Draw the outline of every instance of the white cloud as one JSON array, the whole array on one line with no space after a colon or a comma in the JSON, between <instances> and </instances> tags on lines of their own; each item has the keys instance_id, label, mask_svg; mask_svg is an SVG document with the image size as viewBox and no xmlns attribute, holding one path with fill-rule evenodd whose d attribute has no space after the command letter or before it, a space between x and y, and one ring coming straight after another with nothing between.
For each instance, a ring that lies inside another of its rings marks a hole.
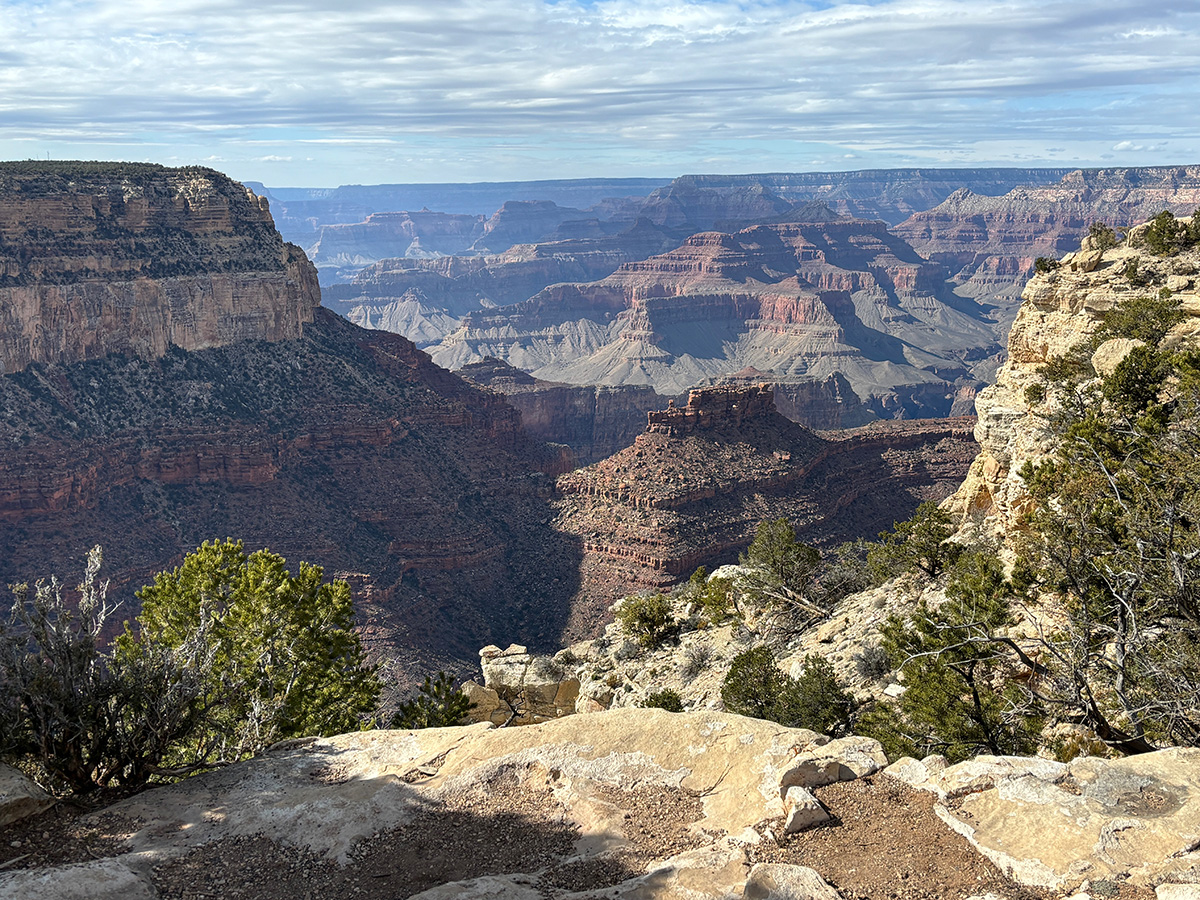
<instances>
[{"instance_id":1,"label":"white cloud","mask_svg":"<svg viewBox=\"0 0 1200 900\"><path fill-rule=\"evenodd\" d=\"M1114 145L1111 149L1120 152L1128 151L1137 152L1159 152L1165 149L1167 145L1166 142L1159 142L1146 144L1125 140Z\"/></svg>"},{"instance_id":2,"label":"white cloud","mask_svg":"<svg viewBox=\"0 0 1200 900\"><path fill-rule=\"evenodd\" d=\"M1097 0L1084 8L1075 0L883 0L874 4L839 2L820 10L801 0L704 2L487 0L346 0L335 9L315 0L177 0L169 5L156 0L0 0L0 149L16 141L42 142L48 150L97 142L141 156L148 142L172 144L177 155L249 162L268 157L230 152L255 141L281 166L299 141L317 154L310 173L323 164L357 182L398 178L387 158L415 159L408 181L648 171L654 174L693 170L707 159L742 158L747 170L801 166L814 142L830 147L823 160L855 154L867 164L905 159L937 163L952 146L955 161L1003 162L1009 155L984 156L982 148L1019 147L1021 155L1041 153L1046 162L1076 155L1097 160L1116 145L1129 152L1179 152L1200 130L1194 87L1200 74L1200 10L1193 0L1161 0L1152 21L1133 0Z\"/></svg>"}]
</instances>

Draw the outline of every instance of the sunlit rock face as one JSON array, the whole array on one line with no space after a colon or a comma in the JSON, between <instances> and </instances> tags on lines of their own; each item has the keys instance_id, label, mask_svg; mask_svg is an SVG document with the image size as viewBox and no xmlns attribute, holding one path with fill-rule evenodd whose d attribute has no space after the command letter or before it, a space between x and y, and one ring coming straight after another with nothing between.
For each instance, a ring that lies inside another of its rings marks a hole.
<instances>
[{"instance_id":1,"label":"sunlit rock face","mask_svg":"<svg viewBox=\"0 0 1200 900\"><path fill-rule=\"evenodd\" d=\"M315 270L298 248L284 243L275 229L266 201L220 173L199 167L172 169L146 164L108 163L27 162L0 164L0 372L20 371L31 363L71 363L117 352L155 359L172 346L190 350L214 347L245 339L282 340L298 338L320 300Z\"/></svg>"}]
</instances>

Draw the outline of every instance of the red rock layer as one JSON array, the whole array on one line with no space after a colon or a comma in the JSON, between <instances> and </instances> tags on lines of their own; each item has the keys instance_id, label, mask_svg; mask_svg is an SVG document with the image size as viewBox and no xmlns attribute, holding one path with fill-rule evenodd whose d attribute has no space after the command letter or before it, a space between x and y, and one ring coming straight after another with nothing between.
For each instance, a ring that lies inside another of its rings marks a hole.
<instances>
[{"instance_id":1,"label":"red rock layer","mask_svg":"<svg viewBox=\"0 0 1200 900\"><path fill-rule=\"evenodd\" d=\"M691 417L685 409L668 412L666 421L691 423L674 431L655 420L633 446L600 463L559 477L558 528L583 542L582 582L573 602L570 635L587 635L605 620L608 603L638 589L661 587L687 577L698 565L732 561L748 545L759 521L785 516L794 523L802 539L820 546L875 534L908 517L920 501L945 498L956 489L977 451L971 418L878 423L860 429L816 435L763 406L770 390L722 391L723 403L712 395L698 397Z\"/></svg>"},{"instance_id":2,"label":"red rock layer","mask_svg":"<svg viewBox=\"0 0 1200 900\"><path fill-rule=\"evenodd\" d=\"M105 572L126 616L137 612L133 591L207 539L240 538L251 548L269 547L295 564L302 559L357 576L359 605L373 650L408 661L417 675L433 666L473 664L479 645L516 640L547 649L557 646L569 599L577 587L578 541L550 529L552 478L568 461L525 434L511 406L438 367L401 336L361 330L320 308L301 339L277 342L248 341L192 353L174 348L155 361L119 356L69 365L40 365L0 379L0 475L0 584L56 574L71 584L85 550L99 542L105 549Z\"/></svg>"}]
</instances>

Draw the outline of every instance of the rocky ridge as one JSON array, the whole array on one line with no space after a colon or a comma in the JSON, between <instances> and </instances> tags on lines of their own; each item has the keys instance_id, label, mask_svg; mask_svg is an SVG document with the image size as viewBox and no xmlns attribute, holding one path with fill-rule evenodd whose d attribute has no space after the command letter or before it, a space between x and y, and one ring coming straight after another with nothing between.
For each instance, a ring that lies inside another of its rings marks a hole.
<instances>
[{"instance_id":1,"label":"rocky ridge","mask_svg":"<svg viewBox=\"0 0 1200 900\"><path fill-rule=\"evenodd\" d=\"M479 309L505 306L525 300L553 283L594 281L612 274L621 264L660 253L677 246L681 239L641 219L614 234L603 222L595 219L558 225L556 239L514 245L500 253L422 258L384 259L358 271L348 282L328 285L324 292L325 303L359 325L402 333L422 346L433 344L460 326L462 317ZM588 232L571 237L559 234L572 225L572 232Z\"/></svg>"},{"instance_id":2,"label":"rocky ridge","mask_svg":"<svg viewBox=\"0 0 1200 900\"><path fill-rule=\"evenodd\" d=\"M944 271L919 257L880 222L841 220L756 226L731 235L713 232L694 235L676 250L626 265L596 283L555 285L527 301L500 310L470 314L462 328L429 350L435 361L454 369L487 355L500 358L541 378L579 383L650 384L662 393L675 394L694 384L750 366L792 380L842 374L871 407L885 415L946 415L961 385L981 383L976 375L990 372L999 349L982 309L954 298L943 288Z\"/></svg>"},{"instance_id":3,"label":"rocky ridge","mask_svg":"<svg viewBox=\"0 0 1200 900\"><path fill-rule=\"evenodd\" d=\"M976 450L969 433L973 421L962 418L872 425L861 429L818 435L784 418L775 409L769 384L750 388L711 388L691 392L687 405L649 414L649 425L630 447L597 464L559 477L556 528L579 539L583 552L580 586L567 636L586 636L605 620L609 603L636 590L663 587L689 575L698 565L730 560L749 544L758 522L787 515L803 540L821 545L879 532L910 513L922 500L943 498L958 485Z\"/></svg>"},{"instance_id":4,"label":"rocky ridge","mask_svg":"<svg viewBox=\"0 0 1200 900\"><path fill-rule=\"evenodd\" d=\"M669 713L648 709L575 716L534 727L497 729L487 724L416 732L380 731L288 743L237 766L155 789L76 820L65 853L37 847L28 833L2 847L8 871L0 872L0 896L37 900L158 900L214 892L225 897L249 888L266 900L297 894L441 898L684 898L733 900L870 898L1067 897L1091 889L1101 896L1178 900L1194 891L1200 859L1193 845L1199 817L1196 750L1169 750L1125 760L1079 760L1071 764L986 757L949 767L938 757L888 764L875 741L854 737L832 740L811 732L714 712ZM879 830L897 809L909 809L907 821ZM950 828L915 812L929 809ZM870 835L867 857L854 851ZM1021 884L1044 886L1041 894L1022 890ZM896 867L879 871L870 856Z\"/></svg>"},{"instance_id":5,"label":"rocky ridge","mask_svg":"<svg viewBox=\"0 0 1200 900\"><path fill-rule=\"evenodd\" d=\"M1113 249L1095 250L1086 239L1082 249L1063 256L1059 269L1032 277L1023 293L1023 302L1009 334L1007 361L998 374L995 384L981 392L976 401L978 420L974 434L982 449L949 506L965 523L978 522L1001 537L1017 531L1017 521L1028 499L1020 472L1025 462L1037 462L1054 448L1046 426L1056 400L1040 367L1083 341L1099 327L1103 314L1126 299L1167 290L1189 317L1174 327L1167 341L1176 344L1192 341L1200 326L1200 254L1195 249L1170 258L1158 257L1137 246L1144 225L1133 228L1126 243ZM1107 361L1096 361L1099 365L1115 365L1130 346L1111 345L1099 349ZM1125 271L1131 259L1138 263L1139 283L1132 283ZM1044 403L1031 399L1038 387L1048 394Z\"/></svg>"},{"instance_id":6,"label":"rocky ridge","mask_svg":"<svg viewBox=\"0 0 1200 900\"><path fill-rule=\"evenodd\" d=\"M247 339L274 340L296 339L320 300L314 269L297 247L284 243L274 228L266 201L220 173L199 167L172 169L145 164L30 162L0 164L0 372L16 372L35 362L69 363L124 352L154 359L172 346L197 350Z\"/></svg>"}]
</instances>

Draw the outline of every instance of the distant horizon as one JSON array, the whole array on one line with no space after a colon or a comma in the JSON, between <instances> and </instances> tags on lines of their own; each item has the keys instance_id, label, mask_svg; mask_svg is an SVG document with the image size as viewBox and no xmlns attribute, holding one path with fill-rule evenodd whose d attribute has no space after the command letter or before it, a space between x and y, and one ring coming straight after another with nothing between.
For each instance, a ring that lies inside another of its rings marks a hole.
<instances>
[{"instance_id":1,"label":"distant horizon","mask_svg":"<svg viewBox=\"0 0 1200 900\"><path fill-rule=\"evenodd\" d=\"M224 0L0 0L0 157L121 160L209 165L241 180L280 185L426 184L639 177L648 172L723 173L819 172L906 168L1145 167L1200 157L1200 107L1194 101L1200 75L1200 5L1191 0L1162 0L1151 10L1134 0L1011 0L999 5L960 0L530 0L354 1L335 9L314 1L229 3Z\"/></svg>"}]
</instances>

